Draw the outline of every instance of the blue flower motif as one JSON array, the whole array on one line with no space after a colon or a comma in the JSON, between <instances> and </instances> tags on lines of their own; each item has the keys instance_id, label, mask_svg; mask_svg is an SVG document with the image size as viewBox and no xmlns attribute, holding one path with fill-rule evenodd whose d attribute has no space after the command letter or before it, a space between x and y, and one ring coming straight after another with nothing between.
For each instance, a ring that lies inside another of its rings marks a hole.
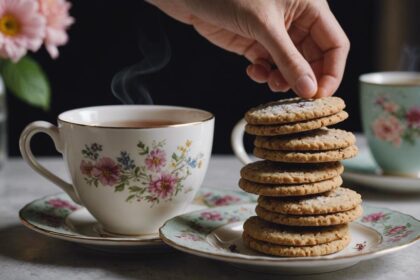
<instances>
[{"instance_id":1,"label":"blue flower motif","mask_svg":"<svg viewBox=\"0 0 420 280\"><path fill-rule=\"evenodd\" d=\"M192 168L196 168L197 164L197 160L195 159L190 158L192 157L188 157L186 160L187 164Z\"/></svg>"},{"instance_id":2,"label":"blue flower motif","mask_svg":"<svg viewBox=\"0 0 420 280\"><path fill-rule=\"evenodd\" d=\"M126 151L122 151L120 154L120 157L117 158L117 160L121 165L124 170L128 170L136 168L135 167L135 165L134 160L131 159L129 155Z\"/></svg>"}]
</instances>

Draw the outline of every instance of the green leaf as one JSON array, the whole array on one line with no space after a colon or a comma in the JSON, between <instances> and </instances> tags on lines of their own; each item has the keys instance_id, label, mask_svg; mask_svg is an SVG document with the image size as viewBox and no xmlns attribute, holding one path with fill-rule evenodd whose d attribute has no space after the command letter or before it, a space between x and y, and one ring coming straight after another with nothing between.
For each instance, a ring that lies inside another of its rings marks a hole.
<instances>
[{"instance_id":1,"label":"green leaf","mask_svg":"<svg viewBox=\"0 0 420 280\"><path fill-rule=\"evenodd\" d=\"M131 186L130 188L129 186L129 190L132 192L135 192L140 191L143 189L137 186Z\"/></svg>"},{"instance_id":2,"label":"green leaf","mask_svg":"<svg viewBox=\"0 0 420 280\"><path fill-rule=\"evenodd\" d=\"M149 148L147 147L145 148L140 148L140 150L139 154L141 155L145 155L149 153Z\"/></svg>"},{"instance_id":3,"label":"green leaf","mask_svg":"<svg viewBox=\"0 0 420 280\"><path fill-rule=\"evenodd\" d=\"M178 157L177 157L176 153L173 153L172 155L172 159L176 161L178 161Z\"/></svg>"},{"instance_id":4,"label":"green leaf","mask_svg":"<svg viewBox=\"0 0 420 280\"><path fill-rule=\"evenodd\" d=\"M50 88L48 80L45 74L37 62L27 56L22 58L18 63L14 63L9 60L5 61L2 67L2 73L6 86L12 93L25 102L31 105L42 108L45 110L49 110L50 100Z\"/></svg>"},{"instance_id":5,"label":"green leaf","mask_svg":"<svg viewBox=\"0 0 420 280\"><path fill-rule=\"evenodd\" d=\"M123 183L120 184L116 186L114 191L117 192L122 192L124 189L125 184Z\"/></svg>"},{"instance_id":6,"label":"green leaf","mask_svg":"<svg viewBox=\"0 0 420 280\"><path fill-rule=\"evenodd\" d=\"M134 198L135 196L135 194L131 194L133 195L128 196L126 200L126 202L128 202Z\"/></svg>"}]
</instances>

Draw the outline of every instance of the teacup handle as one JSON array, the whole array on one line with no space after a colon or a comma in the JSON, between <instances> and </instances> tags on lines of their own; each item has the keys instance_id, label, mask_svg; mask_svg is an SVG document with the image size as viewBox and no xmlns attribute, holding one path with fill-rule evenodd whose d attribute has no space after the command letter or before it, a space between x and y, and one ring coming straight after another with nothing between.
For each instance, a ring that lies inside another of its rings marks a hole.
<instances>
[{"instance_id":1,"label":"teacup handle","mask_svg":"<svg viewBox=\"0 0 420 280\"><path fill-rule=\"evenodd\" d=\"M33 136L38 133L44 133L51 137L54 143L56 150L61 153L63 152L63 145L59 135L59 131L57 127L52 124L48 122L42 121L36 121L31 123L25 128L21 134L19 144L21 153L23 158L29 165L33 169L38 173L44 177L51 181L59 187L70 196L73 201L79 204L81 204L80 200L74 189L74 187L49 171L37 161L31 150L30 143Z\"/></svg>"},{"instance_id":2,"label":"teacup handle","mask_svg":"<svg viewBox=\"0 0 420 280\"><path fill-rule=\"evenodd\" d=\"M243 142L243 138L245 130L246 122L244 119L241 119L234 127L231 134L231 145L235 155L243 164L247 164L253 162L253 161L249 156L246 151Z\"/></svg>"}]
</instances>

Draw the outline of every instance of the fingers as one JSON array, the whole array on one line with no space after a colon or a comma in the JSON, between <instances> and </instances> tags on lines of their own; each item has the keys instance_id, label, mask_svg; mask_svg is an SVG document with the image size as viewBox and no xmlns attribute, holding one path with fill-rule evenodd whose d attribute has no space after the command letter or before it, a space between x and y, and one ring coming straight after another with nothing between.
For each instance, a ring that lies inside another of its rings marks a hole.
<instances>
[{"instance_id":1,"label":"fingers","mask_svg":"<svg viewBox=\"0 0 420 280\"><path fill-rule=\"evenodd\" d=\"M287 82L284 78L281 73L277 68L270 73L268 80L268 85L270 89L274 92L285 92L289 90L290 88L289 84Z\"/></svg>"},{"instance_id":2,"label":"fingers","mask_svg":"<svg viewBox=\"0 0 420 280\"><path fill-rule=\"evenodd\" d=\"M288 84L278 69L272 69L271 64L267 61L263 59L257 59L255 62L247 67L247 73L249 77L253 80L258 83L268 83L269 88L274 92L284 92L289 90L290 88Z\"/></svg>"},{"instance_id":3,"label":"fingers","mask_svg":"<svg viewBox=\"0 0 420 280\"><path fill-rule=\"evenodd\" d=\"M323 68L321 77L319 79L318 91L315 97L320 97L331 96L337 89L342 79L349 50L350 44L344 32L335 18L328 8L321 13L319 17L312 26L310 33L313 40L319 47L323 53Z\"/></svg>"},{"instance_id":4,"label":"fingers","mask_svg":"<svg viewBox=\"0 0 420 280\"><path fill-rule=\"evenodd\" d=\"M260 40L266 49L269 51L281 74L285 80L298 95L303 98L312 98L317 93L317 81L314 73L309 64L297 49L288 34L284 26L284 23L280 19L271 25L275 27L266 26L266 30L260 32L261 36Z\"/></svg>"},{"instance_id":5,"label":"fingers","mask_svg":"<svg viewBox=\"0 0 420 280\"><path fill-rule=\"evenodd\" d=\"M266 83L269 77L271 70L271 65L265 60L261 59L257 59L254 63L248 66L246 71L247 71L248 76L253 80L258 83Z\"/></svg>"}]
</instances>

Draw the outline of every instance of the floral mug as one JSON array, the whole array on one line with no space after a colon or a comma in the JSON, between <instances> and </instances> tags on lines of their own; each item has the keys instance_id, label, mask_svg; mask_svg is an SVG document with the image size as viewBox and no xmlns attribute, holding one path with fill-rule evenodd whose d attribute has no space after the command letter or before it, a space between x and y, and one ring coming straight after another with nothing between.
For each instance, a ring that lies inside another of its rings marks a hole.
<instances>
[{"instance_id":1,"label":"floral mug","mask_svg":"<svg viewBox=\"0 0 420 280\"><path fill-rule=\"evenodd\" d=\"M384 173L405 176L413 176L418 177L420 174L420 73L414 72L382 72L366 74L360 76L360 97L363 129L369 145L372 155Z\"/></svg>"},{"instance_id":2,"label":"floral mug","mask_svg":"<svg viewBox=\"0 0 420 280\"><path fill-rule=\"evenodd\" d=\"M193 199L203 181L211 154L214 126L214 118L211 113L196 109L180 107L147 105L118 105L93 107L71 110L58 115L58 127L43 121L37 121L27 125L20 138L20 148L23 157L33 169L60 187L77 203L85 206L107 232L125 235L139 235L156 233L158 229L166 220L182 213ZM30 143L32 136L39 132L48 134L53 140L56 148L63 156L73 184L66 182L50 172L37 162L30 149ZM124 126L124 123L140 122L158 122L162 125L140 127Z\"/></svg>"}]
</instances>

